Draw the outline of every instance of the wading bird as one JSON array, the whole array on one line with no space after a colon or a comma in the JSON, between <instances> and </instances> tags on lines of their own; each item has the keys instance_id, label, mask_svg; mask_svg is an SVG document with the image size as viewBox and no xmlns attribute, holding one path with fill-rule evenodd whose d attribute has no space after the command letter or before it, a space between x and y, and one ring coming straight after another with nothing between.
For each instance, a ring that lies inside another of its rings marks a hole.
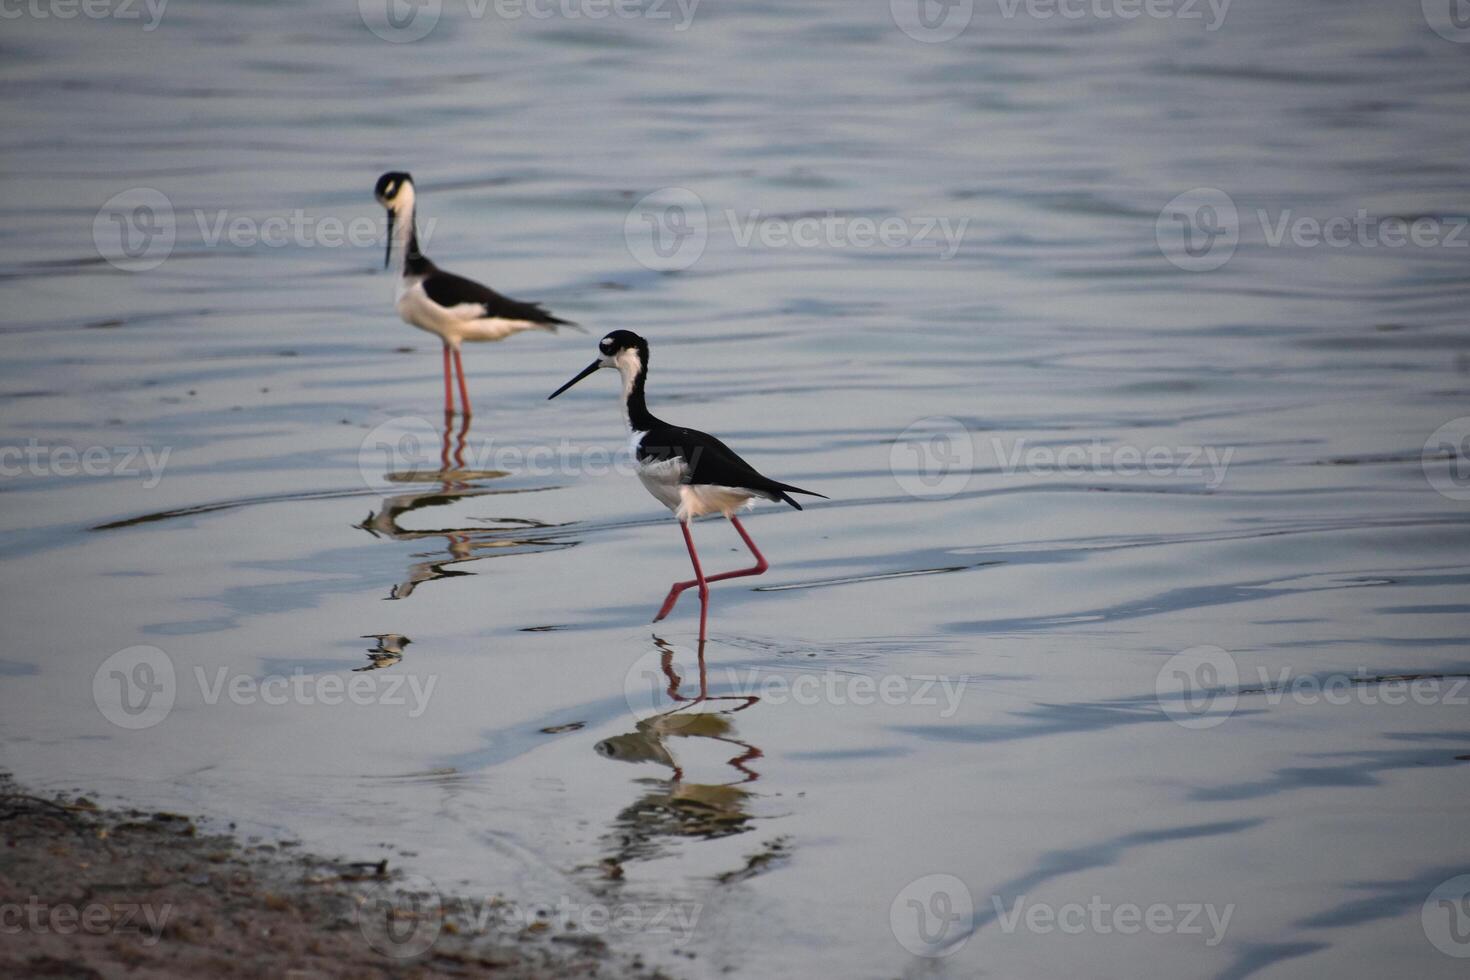
<instances>
[{"instance_id":1,"label":"wading bird","mask_svg":"<svg viewBox=\"0 0 1470 980\"><path fill-rule=\"evenodd\" d=\"M767 479L713 435L669 424L653 416L646 406L645 391L650 349L643 337L626 330L616 330L600 340L599 357L550 396L551 400L603 367L618 369L622 380L622 407L631 435L630 443L640 480L650 493L673 512L681 527L696 579L674 583L653 622L666 618L684 590L698 585L701 604L700 637L705 638L708 606L708 583L764 573L770 567L735 513L747 507L758 497L787 503L799 510L803 509L789 494L802 494L826 499L824 495ZM730 521L758 563L750 568L704 576L689 527L692 518L719 512Z\"/></svg>"},{"instance_id":2,"label":"wading bird","mask_svg":"<svg viewBox=\"0 0 1470 980\"><path fill-rule=\"evenodd\" d=\"M457 377L463 415L470 416L471 409L460 351L462 342L498 341L528 329L545 329L554 332L558 326L576 326L572 322L556 317L537 304L509 299L479 283L441 270L419 250L415 218L415 192L412 177L406 172L390 172L379 177L374 196L388 211L388 239L384 267L388 268L396 244L402 256L401 276L396 291L396 309L406 323L439 336L442 342L446 416L454 411L450 374L451 357Z\"/></svg>"}]
</instances>

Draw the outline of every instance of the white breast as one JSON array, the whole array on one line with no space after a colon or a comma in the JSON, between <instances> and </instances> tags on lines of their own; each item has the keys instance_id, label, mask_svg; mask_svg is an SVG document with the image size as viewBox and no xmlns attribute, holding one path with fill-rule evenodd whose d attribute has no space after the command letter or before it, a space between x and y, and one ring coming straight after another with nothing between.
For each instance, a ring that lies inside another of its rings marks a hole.
<instances>
[{"instance_id":1,"label":"white breast","mask_svg":"<svg viewBox=\"0 0 1470 980\"><path fill-rule=\"evenodd\" d=\"M634 460L638 477L649 493L672 511L677 511L682 501L681 490L688 466L682 456L663 461L641 462L637 460L637 453L646 432L633 431L630 438L630 451Z\"/></svg>"}]
</instances>

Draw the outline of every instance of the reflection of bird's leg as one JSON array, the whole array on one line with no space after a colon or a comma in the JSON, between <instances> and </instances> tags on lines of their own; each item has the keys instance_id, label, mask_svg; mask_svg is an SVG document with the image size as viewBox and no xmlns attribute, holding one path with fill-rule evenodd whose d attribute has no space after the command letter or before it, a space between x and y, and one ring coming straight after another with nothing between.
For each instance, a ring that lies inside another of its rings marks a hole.
<instances>
[{"instance_id":1,"label":"reflection of bird's leg","mask_svg":"<svg viewBox=\"0 0 1470 980\"><path fill-rule=\"evenodd\" d=\"M709 701L729 700L744 702L738 706L727 710L732 713L747 709L760 701L760 695L736 695L711 697L708 693L708 680L705 656L705 641L701 639L698 651L699 695L691 699L678 693L683 680L675 670L673 662L675 650L665 641L655 635L655 644L661 651L660 666L669 683L666 692L672 700L685 703L663 714L672 714L697 704Z\"/></svg>"},{"instance_id":2,"label":"reflection of bird's leg","mask_svg":"<svg viewBox=\"0 0 1470 980\"><path fill-rule=\"evenodd\" d=\"M729 743L740 747L746 750L743 754L728 760L727 764L747 776L742 782L753 782L759 778L759 774L744 764L763 757L762 751L753 745L734 739L712 736L715 740Z\"/></svg>"},{"instance_id":3,"label":"reflection of bird's leg","mask_svg":"<svg viewBox=\"0 0 1470 980\"><path fill-rule=\"evenodd\" d=\"M653 621L657 622L667 616L672 610L680 594L685 590L697 584L704 586L710 583L741 577L760 575L769 569L769 565L738 518L731 514L729 519L758 563L750 568L721 573L695 580L676 583L672 586L663 606ZM702 603L707 593L702 592ZM698 573L699 567L696 559L695 564ZM702 639L705 631L701 628ZM685 533L687 538L688 532L686 527Z\"/></svg>"},{"instance_id":4,"label":"reflection of bird's leg","mask_svg":"<svg viewBox=\"0 0 1470 980\"><path fill-rule=\"evenodd\" d=\"M467 412L463 418L457 435L453 460L456 468L461 471L466 470L465 455L467 436L470 423L470 418ZM446 428L446 438L448 433Z\"/></svg>"}]
</instances>

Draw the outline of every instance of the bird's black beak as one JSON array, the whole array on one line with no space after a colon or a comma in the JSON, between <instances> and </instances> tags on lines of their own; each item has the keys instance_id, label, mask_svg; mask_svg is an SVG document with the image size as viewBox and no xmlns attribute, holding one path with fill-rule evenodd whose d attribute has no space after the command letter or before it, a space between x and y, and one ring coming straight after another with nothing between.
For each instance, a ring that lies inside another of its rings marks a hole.
<instances>
[{"instance_id":1,"label":"bird's black beak","mask_svg":"<svg viewBox=\"0 0 1470 980\"><path fill-rule=\"evenodd\" d=\"M388 268L390 264L394 230L395 218L395 213L390 207L387 211L387 241L386 246L384 268Z\"/></svg>"},{"instance_id":2,"label":"bird's black beak","mask_svg":"<svg viewBox=\"0 0 1470 980\"><path fill-rule=\"evenodd\" d=\"M564 392L601 368L602 364L601 360L595 360L569 381L548 397L548 400L554 399Z\"/></svg>"}]
</instances>

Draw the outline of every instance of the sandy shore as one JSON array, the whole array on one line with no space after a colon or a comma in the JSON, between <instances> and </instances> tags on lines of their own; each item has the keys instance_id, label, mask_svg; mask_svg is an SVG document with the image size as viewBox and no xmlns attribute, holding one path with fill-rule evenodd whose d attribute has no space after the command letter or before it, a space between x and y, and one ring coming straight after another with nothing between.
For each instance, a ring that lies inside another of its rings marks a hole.
<instances>
[{"instance_id":1,"label":"sandy shore","mask_svg":"<svg viewBox=\"0 0 1470 980\"><path fill-rule=\"evenodd\" d=\"M355 863L305 854L286 844L249 844L229 834L207 833L188 815L100 807L84 797L32 795L0 773L0 976L92 978L313 977L663 977L637 960L612 953L600 939L534 921L514 933L459 930L442 909L456 899L412 892L410 880L384 863Z\"/></svg>"}]
</instances>

